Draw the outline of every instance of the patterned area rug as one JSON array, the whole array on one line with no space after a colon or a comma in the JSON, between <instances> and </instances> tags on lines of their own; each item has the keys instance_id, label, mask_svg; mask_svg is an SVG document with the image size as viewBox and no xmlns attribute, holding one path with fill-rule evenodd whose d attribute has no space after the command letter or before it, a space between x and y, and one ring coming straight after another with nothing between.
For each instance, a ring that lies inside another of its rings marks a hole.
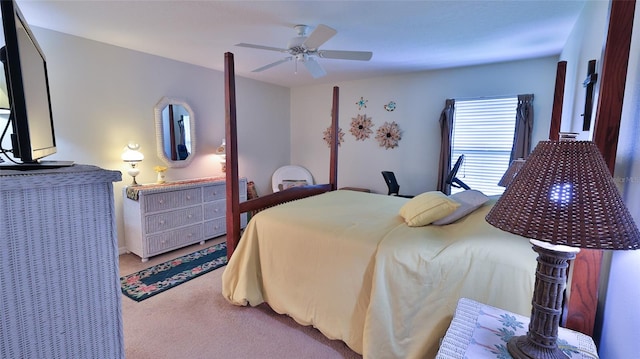
<instances>
[{"instance_id":1,"label":"patterned area rug","mask_svg":"<svg viewBox=\"0 0 640 359\"><path fill-rule=\"evenodd\" d=\"M227 264L226 245L224 242L169 261L156 265L146 269L120 278L122 291L125 295L134 300L139 302L190 280Z\"/></svg>"}]
</instances>

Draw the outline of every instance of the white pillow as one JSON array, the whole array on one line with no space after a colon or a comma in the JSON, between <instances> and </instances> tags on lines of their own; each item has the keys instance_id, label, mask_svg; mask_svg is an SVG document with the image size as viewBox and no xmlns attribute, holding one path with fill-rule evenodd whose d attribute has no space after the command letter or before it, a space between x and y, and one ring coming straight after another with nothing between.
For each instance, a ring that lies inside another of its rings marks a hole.
<instances>
[{"instance_id":1,"label":"white pillow","mask_svg":"<svg viewBox=\"0 0 640 359\"><path fill-rule=\"evenodd\" d=\"M459 192L450 196L450 198L461 204L453 213L441 219L432 222L433 225L444 225L452 223L462 218L471 213L487 202L490 198L478 190L464 190L466 191Z\"/></svg>"}]
</instances>

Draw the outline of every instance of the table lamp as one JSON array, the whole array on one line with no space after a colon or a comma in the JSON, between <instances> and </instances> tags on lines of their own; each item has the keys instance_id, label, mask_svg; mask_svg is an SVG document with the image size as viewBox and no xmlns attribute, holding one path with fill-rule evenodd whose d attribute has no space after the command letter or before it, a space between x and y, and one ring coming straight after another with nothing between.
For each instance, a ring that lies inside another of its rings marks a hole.
<instances>
[{"instance_id":1,"label":"table lamp","mask_svg":"<svg viewBox=\"0 0 640 359\"><path fill-rule=\"evenodd\" d=\"M226 172L226 139L223 139L221 145L216 148L216 153L219 157L221 165L222 172Z\"/></svg>"},{"instance_id":2,"label":"table lamp","mask_svg":"<svg viewBox=\"0 0 640 359\"><path fill-rule=\"evenodd\" d=\"M140 172L139 168L135 166L144 159L144 155L139 151L140 145L133 143L129 143L125 148L121 156L122 160L130 165L130 167L127 172L133 179L131 185L134 186L138 185L135 178Z\"/></svg>"},{"instance_id":3,"label":"table lamp","mask_svg":"<svg viewBox=\"0 0 640 359\"><path fill-rule=\"evenodd\" d=\"M640 234L616 187L608 168L597 146L591 141L543 141L538 144L486 217L487 222L498 228L530 239L538 258L530 324L526 335L513 337L506 347L513 358L568 358L557 346L558 329L562 311L563 294L566 284L568 261L574 258L580 248L619 250L632 250L640 248Z\"/></svg>"}]
</instances>

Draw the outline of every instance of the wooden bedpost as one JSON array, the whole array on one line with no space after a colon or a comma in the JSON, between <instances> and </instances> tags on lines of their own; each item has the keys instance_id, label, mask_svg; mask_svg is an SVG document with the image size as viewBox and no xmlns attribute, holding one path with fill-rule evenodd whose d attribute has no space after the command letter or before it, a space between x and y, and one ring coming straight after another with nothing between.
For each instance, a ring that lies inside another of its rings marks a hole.
<instances>
[{"instance_id":1,"label":"wooden bedpost","mask_svg":"<svg viewBox=\"0 0 640 359\"><path fill-rule=\"evenodd\" d=\"M338 162L337 164L338 157L339 135L338 115L339 111L339 89L338 85L333 87L332 108L332 117L331 128L332 138L330 152L330 162L329 183L331 186L331 190L337 190L337 170Z\"/></svg>"},{"instance_id":2,"label":"wooden bedpost","mask_svg":"<svg viewBox=\"0 0 640 359\"><path fill-rule=\"evenodd\" d=\"M559 138L559 133L561 129L561 123L563 102L565 82L566 75L567 61L560 61L557 65L557 69L553 103L551 120L549 138L551 140L557 141Z\"/></svg>"},{"instance_id":3,"label":"wooden bedpost","mask_svg":"<svg viewBox=\"0 0 640 359\"><path fill-rule=\"evenodd\" d=\"M227 259L230 259L241 238L241 214L252 211L260 210L283 203L319 194L337 189L337 164L338 134L339 90L337 86L333 87L332 130L333 134L330 158L330 176L328 184L312 185L292 188L246 201L240 203L237 143L237 129L234 62L232 53L228 52L225 55L225 121L226 161L226 229Z\"/></svg>"},{"instance_id":4,"label":"wooden bedpost","mask_svg":"<svg viewBox=\"0 0 640 359\"><path fill-rule=\"evenodd\" d=\"M231 258L240 237L239 195L239 184L238 167L236 109L234 63L233 54L228 51L225 55L225 131L226 153L226 229L227 259Z\"/></svg>"}]
</instances>

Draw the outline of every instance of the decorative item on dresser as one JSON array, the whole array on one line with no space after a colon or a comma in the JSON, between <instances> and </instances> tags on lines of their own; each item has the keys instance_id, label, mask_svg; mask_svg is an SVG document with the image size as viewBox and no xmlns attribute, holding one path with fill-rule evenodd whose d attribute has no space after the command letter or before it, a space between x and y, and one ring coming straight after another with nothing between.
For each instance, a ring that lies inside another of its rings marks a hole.
<instances>
[{"instance_id":1,"label":"decorative item on dresser","mask_svg":"<svg viewBox=\"0 0 640 359\"><path fill-rule=\"evenodd\" d=\"M0 254L0 301L1 305L0 336L0 358L124 358L124 347L114 202L113 182L122 180L120 172L104 170L93 166L75 164L71 167L28 171L6 170L0 171Z\"/></svg>"},{"instance_id":2,"label":"decorative item on dresser","mask_svg":"<svg viewBox=\"0 0 640 359\"><path fill-rule=\"evenodd\" d=\"M226 234L226 218L225 214L226 202L225 182L224 178L204 178L198 179L128 187L124 188L124 216L126 249L140 257L144 263L150 257L195 243L203 244L205 240ZM246 201L247 185L246 177L239 180L240 185L241 201ZM246 214L243 214L241 226L246 226Z\"/></svg>"}]
</instances>

